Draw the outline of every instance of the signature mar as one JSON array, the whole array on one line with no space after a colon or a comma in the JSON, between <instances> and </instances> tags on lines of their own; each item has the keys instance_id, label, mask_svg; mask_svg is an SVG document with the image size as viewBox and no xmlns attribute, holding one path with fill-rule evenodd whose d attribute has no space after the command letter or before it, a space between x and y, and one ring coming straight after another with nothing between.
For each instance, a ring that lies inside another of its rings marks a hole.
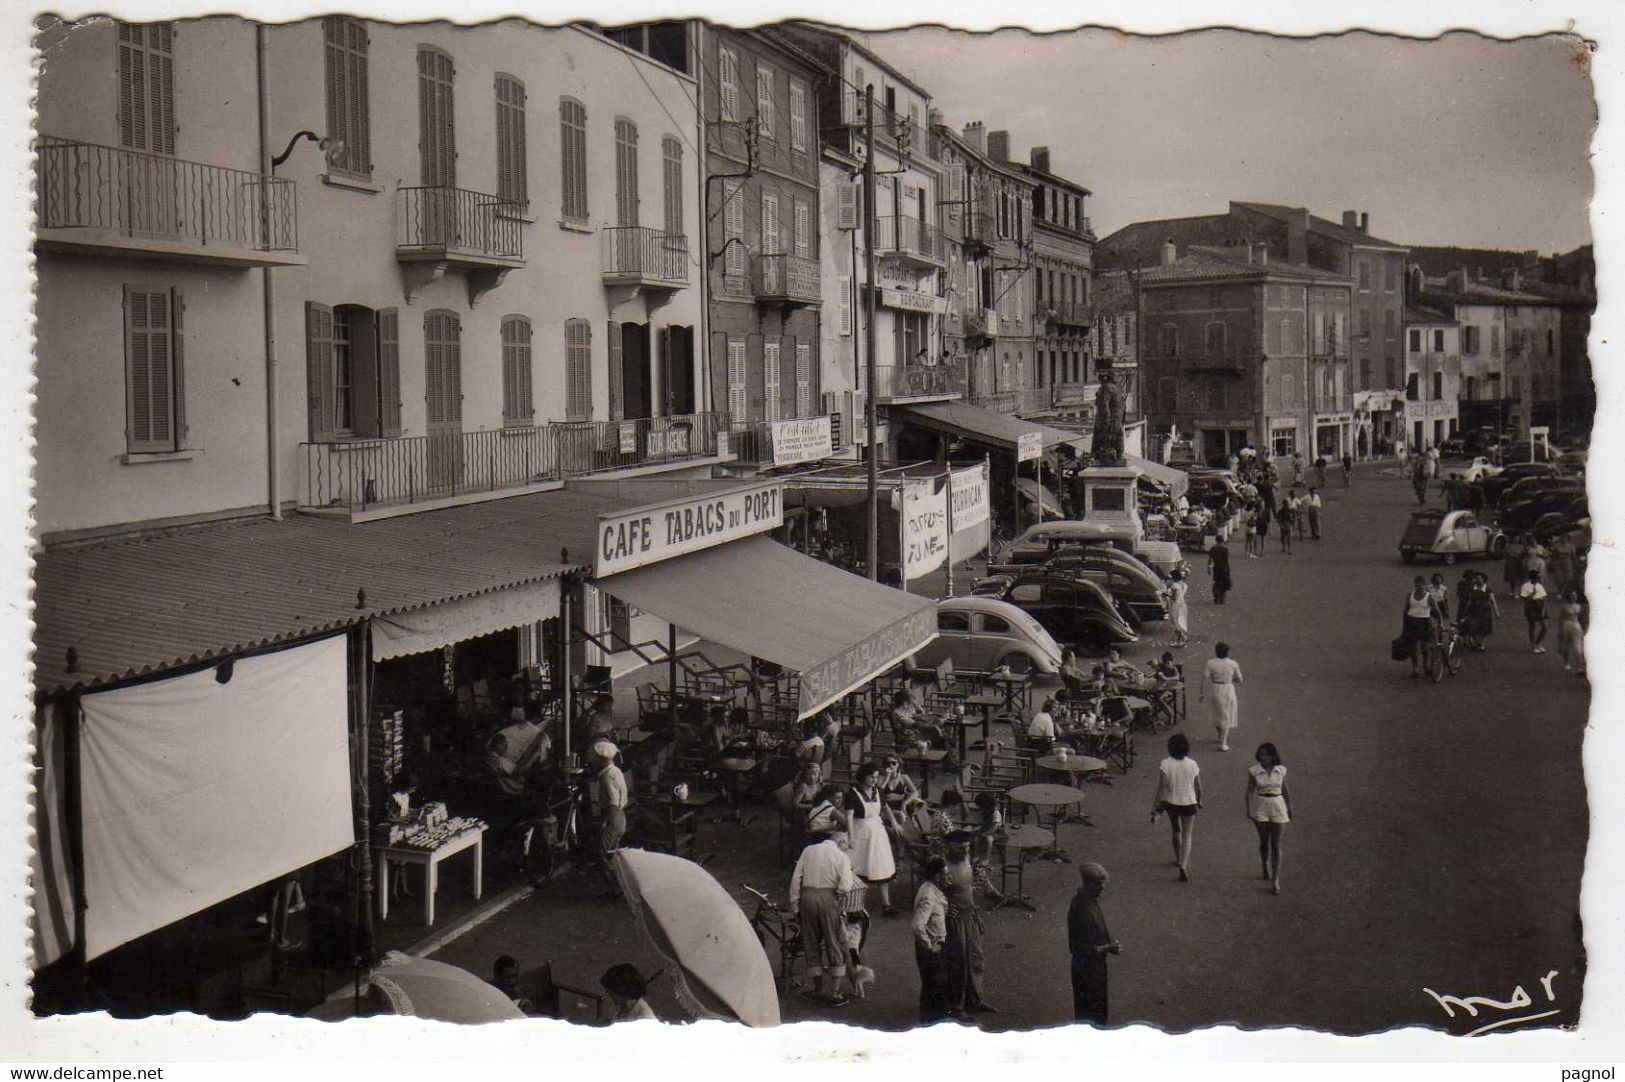
<instances>
[{"instance_id":1,"label":"signature mar","mask_svg":"<svg viewBox=\"0 0 1625 1082\"><path fill-rule=\"evenodd\" d=\"M1461 1009L1470 1018L1478 1018L1481 1008L1500 1012L1523 1011L1537 1004L1522 985L1517 985L1510 999L1502 1001L1483 996L1466 996L1442 995L1429 988L1422 989L1434 999L1450 1018L1455 1018L1457 1009ZM1555 1008L1541 1012L1500 1018L1471 1030L1465 1036L1476 1036L1498 1029L1555 1015L1560 1011ZM1555 995L1551 984L1558 975L1558 970L1552 970L1539 981L1548 1003L1555 1003Z\"/></svg>"}]
</instances>

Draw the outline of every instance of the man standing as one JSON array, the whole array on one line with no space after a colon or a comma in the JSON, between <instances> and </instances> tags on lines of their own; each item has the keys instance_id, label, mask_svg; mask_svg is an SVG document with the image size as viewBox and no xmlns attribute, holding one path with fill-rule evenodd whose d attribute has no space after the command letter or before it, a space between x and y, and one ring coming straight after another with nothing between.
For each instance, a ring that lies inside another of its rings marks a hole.
<instances>
[{"instance_id":1,"label":"man standing","mask_svg":"<svg viewBox=\"0 0 1625 1082\"><path fill-rule=\"evenodd\" d=\"M1302 501L1302 509L1306 515L1311 539L1321 539L1320 528L1322 502L1317 489L1312 487Z\"/></svg>"},{"instance_id":2,"label":"man standing","mask_svg":"<svg viewBox=\"0 0 1625 1082\"><path fill-rule=\"evenodd\" d=\"M931 855L925 859L920 869L921 881L915 897L912 925L916 959L920 980L920 1020L923 1025L943 1020L948 1014L947 991L944 967L944 950L947 933L946 922L948 903L942 884L946 866L943 856Z\"/></svg>"},{"instance_id":3,"label":"man standing","mask_svg":"<svg viewBox=\"0 0 1625 1082\"><path fill-rule=\"evenodd\" d=\"M590 753L597 766L595 781L595 794L600 826L600 855L604 873L609 880L611 888L605 900L612 900L620 896L610 868L610 857L619 846L627 828L626 810L628 802L628 790L624 775L614 761L619 752L617 746L605 739L591 744Z\"/></svg>"},{"instance_id":4,"label":"man standing","mask_svg":"<svg viewBox=\"0 0 1625 1082\"><path fill-rule=\"evenodd\" d=\"M1226 595L1232 587L1229 550L1222 541L1217 540L1208 551L1208 568L1212 581L1213 600L1217 604L1224 604Z\"/></svg>"},{"instance_id":5,"label":"man standing","mask_svg":"<svg viewBox=\"0 0 1625 1082\"><path fill-rule=\"evenodd\" d=\"M969 844L973 837L969 831L955 831L946 838L946 867L941 880L947 902L943 959L949 1013L996 1011L982 996L981 985L984 957L981 942L984 924L974 903L978 889L998 900L1003 898L988 880L985 866L973 865L969 855Z\"/></svg>"},{"instance_id":6,"label":"man standing","mask_svg":"<svg viewBox=\"0 0 1625 1082\"><path fill-rule=\"evenodd\" d=\"M845 833L829 832L804 849L797 861L792 877L789 895L789 915L799 923L809 971L815 979L815 997L832 1007L845 1007L850 1001L838 991L846 971L849 954L842 897L856 888L856 881L849 857L843 847Z\"/></svg>"},{"instance_id":7,"label":"man standing","mask_svg":"<svg viewBox=\"0 0 1625 1082\"><path fill-rule=\"evenodd\" d=\"M1108 1020L1108 978L1107 955L1121 953L1122 945L1111 937L1098 901L1109 876L1105 868L1096 863L1086 863L1080 867L1081 884L1068 910L1067 926L1075 1020L1105 1026Z\"/></svg>"}]
</instances>

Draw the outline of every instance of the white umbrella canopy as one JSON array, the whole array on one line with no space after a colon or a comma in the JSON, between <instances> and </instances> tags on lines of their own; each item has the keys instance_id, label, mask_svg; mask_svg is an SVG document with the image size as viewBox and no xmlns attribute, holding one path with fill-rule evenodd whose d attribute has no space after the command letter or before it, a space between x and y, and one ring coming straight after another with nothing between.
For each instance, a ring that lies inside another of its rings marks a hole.
<instances>
[{"instance_id":1,"label":"white umbrella canopy","mask_svg":"<svg viewBox=\"0 0 1625 1082\"><path fill-rule=\"evenodd\" d=\"M416 959L391 951L367 977L365 1000L369 1013L387 1013L462 1024L475 1024L527 1017L503 991L461 968L432 960ZM347 987L309 1012L306 1016L330 1022L356 1016L355 994Z\"/></svg>"},{"instance_id":2,"label":"white umbrella canopy","mask_svg":"<svg viewBox=\"0 0 1625 1082\"><path fill-rule=\"evenodd\" d=\"M771 964L751 924L735 900L700 865L679 857L636 849L619 849L614 855L614 868L646 944L672 967L678 1000L697 1017L739 1021L751 1026L776 1026L780 1021L778 993Z\"/></svg>"}]
</instances>

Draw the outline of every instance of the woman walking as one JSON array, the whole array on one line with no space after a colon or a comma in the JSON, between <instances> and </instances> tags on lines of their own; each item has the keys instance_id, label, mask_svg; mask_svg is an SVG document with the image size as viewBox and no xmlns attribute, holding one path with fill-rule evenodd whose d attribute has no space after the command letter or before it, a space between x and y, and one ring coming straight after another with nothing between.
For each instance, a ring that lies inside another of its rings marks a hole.
<instances>
[{"instance_id":1,"label":"woman walking","mask_svg":"<svg viewBox=\"0 0 1625 1082\"><path fill-rule=\"evenodd\" d=\"M1260 745L1255 753L1255 763L1250 766L1245 798L1246 815L1253 821L1259 837L1259 850L1264 878L1271 882L1273 894L1280 895L1280 875L1281 841L1284 827L1290 820L1290 797L1286 781L1286 769L1273 743L1266 742Z\"/></svg>"},{"instance_id":2,"label":"woman walking","mask_svg":"<svg viewBox=\"0 0 1625 1082\"><path fill-rule=\"evenodd\" d=\"M1189 740L1184 734L1174 733L1167 741L1168 756L1159 765L1159 779L1152 814L1153 823L1158 814L1166 813L1169 818L1175 863L1179 869L1179 882L1189 882L1188 867L1191 851L1195 814L1201 806L1202 796L1199 765L1189 755Z\"/></svg>"},{"instance_id":3,"label":"woman walking","mask_svg":"<svg viewBox=\"0 0 1625 1082\"><path fill-rule=\"evenodd\" d=\"M1537 570L1530 570L1527 579L1519 589L1518 597L1524 601L1525 616L1528 626L1528 634L1532 652L1538 654L1546 652L1542 643L1547 633L1547 592L1541 580L1541 572Z\"/></svg>"},{"instance_id":4,"label":"woman walking","mask_svg":"<svg viewBox=\"0 0 1625 1082\"><path fill-rule=\"evenodd\" d=\"M1586 663L1583 644L1584 632L1582 621L1583 611L1583 601L1578 590L1571 587L1563 596L1559 609L1559 625L1557 635L1558 651L1564 662L1564 670L1582 677L1586 676Z\"/></svg>"},{"instance_id":5,"label":"woman walking","mask_svg":"<svg viewBox=\"0 0 1625 1082\"><path fill-rule=\"evenodd\" d=\"M1215 645L1215 657L1208 660L1204 673L1203 684L1199 691L1199 702L1207 698L1210 688L1212 695L1211 717L1218 736L1220 751L1229 751L1229 733L1238 726L1236 686L1244 681L1238 663L1229 657L1230 649L1228 643L1220 642Z\"/></svg>"},{"instance_id":6,"label":"woman walking","mask_svg":"<svg viewBox=\"0 0 1625 1082\"><path fill-rule=\"evenodd\" d=\"M854 789L848 794L848 807L851 815L850 856L854 873L868 884L877 888L884 918L894 916L898 912L889 899L889 883L897 873L888 831L896 828L893 813L886 805L879 788L881 772L877 765L868 762L859 769Z\"/></svg>"},{"instance_id":7,"label":"woman walking","mask_svg":"<svg viewBox=\"0 0 1625 1082\"><path fill-rule=\"evenodd\" d=\"M1229 551L1222 541L1217 541L1208 551L1208 569L1211 576L1213 599L1216 604L1224 604L1226 595L1232 588Z\"/></svg>"},{"instance_id":8,"label":"woman walking","mask_svg":"<svg viewBox=\"0 0 1625 1082\"><path fill-rule=\"evenodd\" d=\"M1442 620L1437 604L1426 580L1421 576L1414 576L1412 590L1406 595L1403 611L1402 635L1409 650L1413 678L1420 677L1420 664L1423 645L1431 640L1435 625Z\"/></svg>"},{"instance_id":9,"label":"woman walking","mask_svg":"<svg viewBox=\"0 0 1625 1082\"><path fill-rule=\"evenodd\" d=\"M1493 634L1495 623L1499 616L1498 603L1487 575L1481 572L1469 572L1471 579L1471 587L1462 610L1463 629L1471 648L1482 653L1486 648L1489 637Z\"/></svg>"},{"instance_id":10,"label":"woman walking","mask_svg":"<svg viewBox=\"0 0 1625 1082\"><path fill-rule=\"evenodd\" d=\"M1429 593L1438 608L1441 621L1448 621L1450 617L1449 598L1449 592L1444 576L1440 573L1434 573L1431 577L1429 585Z\"/></svg>"},{"instance_id":11,"label":"woman walking","mask_svg":"<svg viewBox=\"0 0 1625 1082\"><path fill-rule=\"evenodd\" d=\"M1172 573L1170 582L1166 592L1169 618L1174 630L1173 647L1184 647L1188 641L1188 610L1187 599L1188 587L1183 570L1176 570Z\"/></svg>"}]
</instances>

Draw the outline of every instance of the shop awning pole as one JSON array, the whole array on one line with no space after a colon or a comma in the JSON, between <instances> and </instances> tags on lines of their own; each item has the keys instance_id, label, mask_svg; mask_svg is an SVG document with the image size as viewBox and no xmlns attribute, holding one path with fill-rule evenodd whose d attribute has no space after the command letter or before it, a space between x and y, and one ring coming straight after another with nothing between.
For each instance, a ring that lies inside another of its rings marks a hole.
<instances>
[{"instance_id":1,"label":"shop awning pole","mask_svg":"<svg viewBox=\"0 0 1625 1082\"><path fill-rule=\"evenodd\" d=\"M359 831L356 966L358 987L362 970L370 967L373 959L374 937L372 906L374 891L371 843L370 774L370 713L372 708L371 683L373 668L371 657L371 617L358 627L353 641L356 656L357 706L357 772L358 776L357 813Z\"/></svg>"},{"instance_id":2,"label":"shop awning pole","mask_svg":"<svg viewBox=\"0 0 1625 1082\"><path fill-rule=\"evenodd\" d=\"M668 707L671 733L675 739L678 734L678 694L677 627L674 622L668 622L668 668L669 686Z\"/></svg>"},{"instance_id":3,"label":"shop awning pole","mask_svg":"<svg viewBox=\"0 0 1625 1082\"><path fill-rule=\"evenodd\" d=\"M561 620L563 631L560 670L558 686L561 692L562 762L567 771L571 761L571 736L573 728L574 701L571 668L574 646L579 639L574 627L573 601L577 582L575 575L569 575L561 584L560 598Z\"/></svg>"},{"instance_id":4,"label":"shop awning pole","mask_svg":"<svg viewBox=\"0 0 1625 1082\"><path fill-rule=\"evenodd\" d=\"M72 897L73 943L69 956L74 982L74 993L80 1006L88 1007L89 986L87 964L87 904L85 872L81 760L81 734L83 719L78 696L72 695L60 699L55 721L64 727L63 783L68 854ZM36 889L44 889L44 884L36 884Z\"/></svg>"}]
</instances>

